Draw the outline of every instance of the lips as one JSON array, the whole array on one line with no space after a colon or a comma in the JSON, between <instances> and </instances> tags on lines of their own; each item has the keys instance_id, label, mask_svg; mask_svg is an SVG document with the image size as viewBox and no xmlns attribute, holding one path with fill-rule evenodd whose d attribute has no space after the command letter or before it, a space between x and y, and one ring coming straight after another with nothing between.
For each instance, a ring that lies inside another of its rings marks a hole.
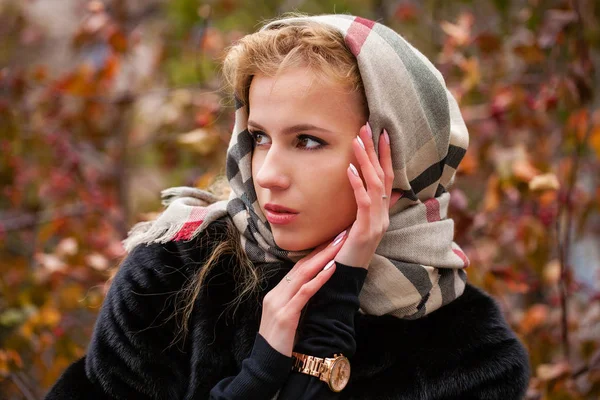
<instances>
[{"instance_id":1,"label":"lips","mask_svg":"<svg viewBox=\"0 0 600 400\"><path fill-rule=\"evenodd\" d=\"M272 224L278 225L282 225L290 223L298 216L298 211L293 209L282 206L269 203L265 205L265 212L267 220Z\"/></svg>"},{"instance_id":2,"label":"lips","mask_svg":"<svg viewBox=\"0 0 600 400\"><path fill-rule=\"evenodd\" d=\"M298 211L287 207L270 203L265 204L265 209L273 212L274 213L283 213L298 214Z\"/></svg>"}]
</instances>

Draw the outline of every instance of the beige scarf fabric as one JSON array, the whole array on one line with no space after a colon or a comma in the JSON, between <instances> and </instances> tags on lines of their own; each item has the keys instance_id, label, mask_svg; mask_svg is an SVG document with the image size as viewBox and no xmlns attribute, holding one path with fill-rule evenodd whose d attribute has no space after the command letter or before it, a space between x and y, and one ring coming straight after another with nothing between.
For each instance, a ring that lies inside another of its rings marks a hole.
<instances>
[{"instance_id":1,"label":"beige scarf fabric","mask_svg":"<svg viewBox=\"0 0 600 400\"><path fill-rule=\"evenodd\" d=\"M386 129L390 136L395 179L393 188L403 195L390 211L390 225L374 255L360 296L361 312L374 315L392 315L399 318L413 319L425 316L460 296L465 289L468 259L453 239L455 222L447 216L450 194L447 190L453 181L457 167L468 147L468 133L456 102L448 90L440 73L428 59L390 28L366 19L347 15L325 15L280 20L267 25L262 29L274 29L289 24L302 24L310 21L329 25L341 31L349 48L356 57L365 89L370 114L369 121L374 133ZM192 239L214 221L228 215L240 232L242 244L252 262L296 261L310 252L288 252L275 245L269 224L258 205L251 174L252 139L247 130L247 106L238 102L236 109L236 121L227 154L227 175L232 191L228 201L219 201L211 194L195 188L172 188L163 192L164 203L168 206L157 220L136 225L124 243L129 251L138 244ZM379 136L374 134L376 149Z\"/></svg>"}]
</instances>

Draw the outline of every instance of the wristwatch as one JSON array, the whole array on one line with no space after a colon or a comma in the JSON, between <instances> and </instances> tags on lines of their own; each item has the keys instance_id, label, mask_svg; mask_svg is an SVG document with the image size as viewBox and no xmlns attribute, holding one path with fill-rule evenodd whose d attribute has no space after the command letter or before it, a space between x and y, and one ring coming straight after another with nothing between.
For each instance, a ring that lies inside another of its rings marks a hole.
<instances>
[{"instance_id":1,"label":"wristwatch","mask_svg":"<svg viewBox=\"0 0 600 400\"><path fill-rule=\"evenodd\" d=\"M351 369L349 359L341 354L336 354L331 358L321 358L294 352L292 354L292 370L314 376L327 383L332 391L339 392L343 390L349 381Z\"/></svg>"}]
</instances>

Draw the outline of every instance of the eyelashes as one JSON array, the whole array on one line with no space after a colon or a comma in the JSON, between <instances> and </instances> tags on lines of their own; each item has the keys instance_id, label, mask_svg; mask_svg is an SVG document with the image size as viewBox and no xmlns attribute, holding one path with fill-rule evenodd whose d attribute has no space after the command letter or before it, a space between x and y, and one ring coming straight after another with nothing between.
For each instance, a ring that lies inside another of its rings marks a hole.
<instances>
[{"instance_id":1,"label":"eyelashes","mask_svg":"<svg viewBox=\"0 0 600 400\"><path fill-rule=\"evenodd\" d=\"M295 138L294 143L295 147L300 149L309 151L318 150L326 146L328 144L321 139L310 135L302 134L298 134ZM260 131L252 131L248 130L248 131L252 138L254 147L266 145L270 143L264 143L265 138L270 138L264 132Z\"/></svg>"}]
</instances>

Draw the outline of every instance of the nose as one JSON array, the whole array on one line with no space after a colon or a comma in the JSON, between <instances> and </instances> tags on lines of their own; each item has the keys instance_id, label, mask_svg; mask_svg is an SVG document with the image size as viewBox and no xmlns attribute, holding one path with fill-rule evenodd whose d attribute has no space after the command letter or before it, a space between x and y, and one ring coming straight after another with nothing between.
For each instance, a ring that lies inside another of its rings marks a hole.
<instances>
[{"instance_id":1,"label":"nose","mask_svg":"<svg viewBox=\"0 0 600 400\"><path fill-rule=\"evenodd\" d=\"M259 157L258 162L253 163L257 170L255 176L255 183L261 187L267 189L275 190L278 189L280 190L288 188L290 184L290 177L288 173L290 165L289 157L286 158L282 151L277 149L273 144L267 152L262 151L253 155L255 157Z\"/></svg>"}]
</instances>

